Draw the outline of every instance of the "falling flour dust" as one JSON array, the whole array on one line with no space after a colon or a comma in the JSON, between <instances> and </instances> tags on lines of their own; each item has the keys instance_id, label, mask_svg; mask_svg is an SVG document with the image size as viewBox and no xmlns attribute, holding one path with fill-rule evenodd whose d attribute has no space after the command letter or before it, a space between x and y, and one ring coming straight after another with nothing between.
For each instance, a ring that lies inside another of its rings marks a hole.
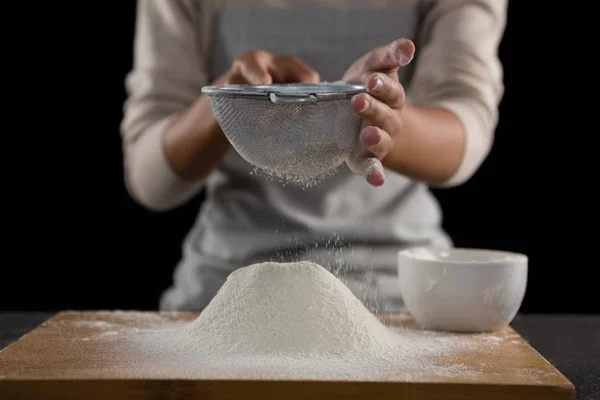
<instances>
[{"instance_id":1,"label":"falling flour dust","mask_svg":"<svg viewBox=\"0 0 600 400\"><path fill-rule=\"evenodd\" d=\"M383 323L363 305L341 281L319 264L303 261L290 263L276 263L270 262L250 265L233 272L207 307L198 318L188 323L169 330L151 332L139 345L145 347L145 356L154 353L154 367L166 374L191 374L209 379L244 378L279 379L328 379L395 380L400 375L406 377L427 374L461 374L462 366L439 362L458 350L459 343L443 340L433 332L404 328L393 328Z\"/></svg>"}]
</instances>

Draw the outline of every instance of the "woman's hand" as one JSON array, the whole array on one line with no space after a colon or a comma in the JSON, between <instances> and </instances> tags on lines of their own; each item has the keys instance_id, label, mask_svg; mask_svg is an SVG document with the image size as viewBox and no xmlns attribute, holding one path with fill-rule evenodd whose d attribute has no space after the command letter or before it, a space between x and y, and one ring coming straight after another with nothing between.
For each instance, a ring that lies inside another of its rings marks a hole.
<instances>
[{"instance_id":1,"label":"woman's hand","mask_svg":"<svg viewBox=\"0 0 600 400\"><path fill-rule=\"evenodd\" d=\"M214 117L206 96L200 96L194 104L179 116L173 119L166 133L165 142L167 157L171 165L180 177L190 181L204 180L221 161L229 147L229 142L222 133ZM295 83L318 83L320 78L318 73L297 58L281 56L258 50L247 52L237 58L230 69L215 81L214 85L246 84Z\"/></svg>"},{"instance_id":2,"label":"woman's hand","mask_svg":"<svg viewBox=\"0 0 600 400\"><path fill-rule=\"evenodd\" d=\"M231 68L214 83L218 85L241 84L252 84L257 85L261 84L284 83L318 83L320 79L319 73L296 57L291 57L273 54L262 50L253 50L242 54L235 60Z\"/></svg>"},{"instance_id":3,"label":"woman's hand","mask_svg":"<svg viewBox=\"0 0 600 400\"><path fill-rule=\"evenodd\" d=\"M398 78L398 69L405 66L413 59L415 48L413 42L407 39L398 39L390 44L377 48L364 55L353 64L344 75L343 81L350 83L358 83L366 85L368 93L354 96L351 103L354 111L363 118L358 146L347 161L347 165L355 173L365 177L368 183L374 186L381 186L385 181L383 166L381 161L388 153L394 144L394 139L401 129L402 125L402 110L405 104L405 92Z\"/></svg>"}]
</instances>

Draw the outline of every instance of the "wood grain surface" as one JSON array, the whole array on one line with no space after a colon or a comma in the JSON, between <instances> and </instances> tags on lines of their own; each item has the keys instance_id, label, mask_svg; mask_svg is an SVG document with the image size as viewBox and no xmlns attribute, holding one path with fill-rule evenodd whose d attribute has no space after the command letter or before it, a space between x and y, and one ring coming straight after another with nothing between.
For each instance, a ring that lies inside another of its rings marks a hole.
<instances>
[{"instance_id":1,"label":"wood grain surface","mask_svg":"<svg viewBox=\"0 0 600 400\"><path fill-rule=\"evenodd\" d=\"M56 315L0 352L0 399L160 399L183 398L214 399L264 399L268 398L303 399L443 399L456 400L479 399L535 399L566 400L575 398L574 386L510 327L497 332L482 334L440 333L440 339L461 341L468 344L467 350L448 358L440 356L439 364L464 365L473 373L435 374L423 369L382 381L279 380L253 378L243 379L205 379L201 370L187 369L183 361L175 368L167 371L132 344L144 333L180 327L198 317L196 313L115 311L84 312L66 311ZM420 330L409 315L387 316L389 323L408 329ZM168 349L162 355L166 366L177 361L170 359Z\"/></svg>"}]
</instances>

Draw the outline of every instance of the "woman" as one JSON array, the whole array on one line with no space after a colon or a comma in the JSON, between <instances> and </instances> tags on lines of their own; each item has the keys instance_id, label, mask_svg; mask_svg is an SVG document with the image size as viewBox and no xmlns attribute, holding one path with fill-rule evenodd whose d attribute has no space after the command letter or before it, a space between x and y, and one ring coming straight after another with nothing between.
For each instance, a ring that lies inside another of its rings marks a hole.
<instances>
[{"instance_id":1,"label":"woman","mask_svg":"<svg viewBox=\"0 0 600 400\"><path fill-rule=\"evenodd\" d=\"M132 197L151 210L162 211L176 208L206 187L206 197L196 223L184 242L182 259L176 269L173 286L162 295L161 309L198 310L206 306L232 271L256 261L314 260L339 275L368 307L384 306L387 311L398 311L403 305L395 280L397 251L407 246L420 245L447 247L453 244L441 226L441 211L428 186L449 187L465 183L476 171L490 150L498 117L498 105L503 94L502 69L496 52L505 26L507 0L389 0L367 1L245 0L143 0L138 2L134 65L126 81L128 94L122 126L126 185ZM364 83L370 93L353 97L352 108L365 122L360 134L361 151L332 177L318 186L303 188L264 179L234 151L222 133L200 88L212 84L341 81Z\"/></svg>"}]
</instances>

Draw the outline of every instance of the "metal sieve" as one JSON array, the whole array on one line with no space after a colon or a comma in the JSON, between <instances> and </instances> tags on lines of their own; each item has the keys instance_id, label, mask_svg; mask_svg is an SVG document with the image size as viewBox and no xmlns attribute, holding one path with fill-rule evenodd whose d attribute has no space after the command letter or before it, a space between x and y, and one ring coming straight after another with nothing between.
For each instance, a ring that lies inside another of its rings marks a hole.
<instances>
[{"instance_id":1,"label":"metal sieve","mask_svg":"<svg viewBox=\"0 0 600 400\"><path fill-rule=\"evenodd\" d=\"M234 148L247 162L262 169L280 175L307 177L314 177L335 169L345 161L358 140L361 118L352 111L350 103L352 96L366 91L365 86L333 83L314 84L229 85L225 86L207 86L202 88L202 93L207 96L216 119L223 132Z\"/></svg>"}]
</instances>

